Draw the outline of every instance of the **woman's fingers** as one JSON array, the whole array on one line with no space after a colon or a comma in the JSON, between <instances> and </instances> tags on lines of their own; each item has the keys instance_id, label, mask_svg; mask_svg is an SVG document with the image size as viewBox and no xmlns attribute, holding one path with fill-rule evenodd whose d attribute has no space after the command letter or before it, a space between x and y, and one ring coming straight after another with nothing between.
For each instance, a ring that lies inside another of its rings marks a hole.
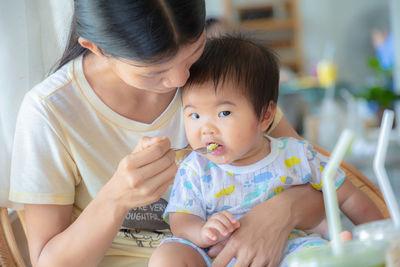
<instances>
[{"instance_id":1,"label":"woman's fingers","mask_svg":"<svg viewBox=\"0 0 400 267\"><path fill-rule=\"evenodd\" d=\"M170 143L168 138L151 138L143 137L134 152L126 156L120 163L116 172L110 182L110 186L113 187L112 192L114 192L116 199L124 199L125 207L135 207L149 204L158 200L167 189L172 182L177 170L175 162L175 153L170 148Z\"/></svg>"},{"instance_id":2,"label":"woman's fingers","mask_svg":"<svg viewBox=\"0 0 400 267\"><path fill-rule=\"evenodd\" d=\"M129 168L133 168L134 169L139 168L148 164L164 156L170 149L170 142L168 138L155 138L156 141L149 146L144 145L145 148L132 153L126 156L123 160L124 164ZM144 136L141 140L145 139ZM138 144L137 148L140 145Z\"/></svg>"},{"instance_id":3,"label":"woman's fingers","mask_svg":"<svg viewBox=\"0 0 400 267\"><path fill-rule=\"evenodd\" d=\"M157 159L152 162L137 169L135 173L135 178L140 179L136 182L140 183L141 182L147 182L148 178L155 177L159 174L169 169L172 165L176 166L175 161L175 152L171 150L168 150L162 157ZM175 175L176 171L173 173L173 177ZM140 180L145 180L143 181Z\"/></svg>"},{"instance_id":4,"label":"woman's fingers","mask_svg":"<svg viewBox=\"0 0 400 267\"><path fill-rule=\"evenodd\" d=\"M155 200L151 201L149 204L150 204L159 200L167 190L168 188L171 184L173 180L172 178L171 180L167 180L167 182L163 184L160 185L154 192Z\"/></svg>"},{"instance_id":5,"label":"woman's fingers","mask_svg":"<svg viewBox=\"0 0 400 267\"><path fill-rule=\"evenodd\" d=\"M163 137L154 137L145 136L141 137L138 143L132 153L136 153L141 151L153 145L162 141L163 140L164 140L169 138L165 136Z\"/></svg>"},{"instance_id":6,"label":"woman's fingers","mask_svg":"<svg viewBox=\"0 0 400 267\"><path fill-rule=\"evenodd\" d=\"M248 265L251 267L262 267L266 266L266 260L260 257L255 257L257 258L254 258L252 262L250 262L252 263ZM269 262L269 266L278 266L275 264L273 265L272 262Z\"/></svg>"},{"instance_id":7,"label":"woman's fingers","mask_svg":"<svg viewBox=\"0 0 400 267\"><path fill-rule=\"evenodd\" d=\"M211 258L215 258L222 250L225 246L229 239L224 239L226 240L221 241L214 245L210 247L209 251L207 253Z\"/></svg>"},{"instance_id":8,"label":"woman's fingers","mask_svg":"<svg viewBox=\"0 0 400 267\"><path fill-rule=\"evenodd\" d=\"M243 256L242 257L238 257L235 262L234 267L250 266L251 262L250 263L250 258Z\"/></svg>"},{"instance_id":9,"label":"woman's fingers","mask_svg":"<svg viewBox=\"0 0 400 267\"><path fill-rule=\"evenodd\" d=\"M213 267L223 267L227 266L232 259L236 256L236 250L233 246L229 246L229 242L228 242L227 246L224 247L212 264ZM243 265L241 266L245 266L247 265Z\"/></svg>"},{"instance_id":10,"label":"woman's fingers","mask_svg":"<svg viewBox=\"0 0 400 267\"><path fill-rule=\"evenodd\" d=\"M175 164L171 164L169 167L162 172L158 174L148 181L149 187L151 187L155 189L153 190L158 190L159 187L164 187L168 188L172 183L174 179L175 175L177 171L177 167Z\"/></svg>"},{"instance_id":11,"label":"woman's fingers","mask_svg":"<svg viewBox=\"0 0 400 267\"><path fill-rule=\"evenodd\" d=\"M177 170L177 166L175 164L171 164L168 168L159 173L154 176L145 179L143 183L138 185L138 187L141 192L144 196L148 195L152 196L153 195L157 195L161 196L166 190L171 183L172 183L175 176ZM157 201L158 199L154 200Z\"/></svg>"},{"instance_id":12,"label":"woman's fingers","mask_svg":"<svg viewBox=\"0 0 400 267\"><path fill-rule=\"evenodd\" d=\"M283 213L283 210L272 204L276 203L272 199L264 203L258 205L245 214L240 220L240 227L234 231L226 245L216 258L214 262L216 266L226 266L234 257L237 260L234 266L271 266L276 265L280 258L286 241L292 227L288 219L288 215ZM271 214L275 214L266 220L265 215L267 210ZM277 204L284 205L284 203Z\"/></svg>"}]
</instances>

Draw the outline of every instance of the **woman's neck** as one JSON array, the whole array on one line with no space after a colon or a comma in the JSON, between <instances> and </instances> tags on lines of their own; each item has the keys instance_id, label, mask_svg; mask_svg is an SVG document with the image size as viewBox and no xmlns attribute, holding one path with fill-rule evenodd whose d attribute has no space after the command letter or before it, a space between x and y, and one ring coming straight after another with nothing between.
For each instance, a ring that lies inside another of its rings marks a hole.
<instances>
[{"instance_id":1,"label":"woman's neck","mask_svg":"<svg viewBox=\"0 0 400 267\"><path fill-rule=\"evenodd\" d=\"M85 76L92 89L96 94L107 106L120 115L133 120L149 124L159 117L168 106L174 97L176 91L164 94L159 94L135 88L127 84L118 77L111 69L109 65L104 59L89 52L83 59L83 68Z\"/></svg>"}]
</instances>

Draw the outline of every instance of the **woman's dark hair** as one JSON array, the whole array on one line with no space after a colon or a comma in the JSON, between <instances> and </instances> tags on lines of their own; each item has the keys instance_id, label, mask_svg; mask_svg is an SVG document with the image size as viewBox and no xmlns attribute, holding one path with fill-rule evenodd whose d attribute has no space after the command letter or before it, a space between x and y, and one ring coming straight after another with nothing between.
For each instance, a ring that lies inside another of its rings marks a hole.
<instances>
[{"instance_id":1,"label":"woman's dark hair","mask_svg":"<svg viewBox=\"0 0 400 267\"><path fill-rule=\"evenodd\" d=\"M231 90L238 90L252 103L256 115L259 119L264 116L270 101L277 102L279 90L279 66L277 58L274 53L265 46L255 40L240 34L226 35L220 37L207 40L203 53L197 62L191 66L189 79L183 88L184 92L194 85L203 84L210 81L214 82L215 90L218 91L218 85L222 85L226 82L232 82L235 87Z\"/></svg>"},{"instance_id":2,"label":"woman's dark hair","mask_svg":"<svg viewBox=\"0 0 400 267\"><path fill-rule=\"evenodd\" d=\"M196 41L205 29L205 0L74 0L74 15L72 22L69 39L66 49L55 70L61 67L71 60L87 52L78 42L79 35L96 44L102 53L108 56L150 63L160 62L174 56L182 45L188 44Z\"/></svg>"}]
</instances>

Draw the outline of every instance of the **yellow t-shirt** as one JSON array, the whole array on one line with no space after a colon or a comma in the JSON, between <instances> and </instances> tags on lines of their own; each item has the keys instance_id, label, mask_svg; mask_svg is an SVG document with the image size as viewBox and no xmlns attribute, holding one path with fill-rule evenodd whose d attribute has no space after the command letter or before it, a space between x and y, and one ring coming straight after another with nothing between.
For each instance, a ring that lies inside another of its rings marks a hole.
<instances>
[{"instance_id":1,"label":"yellow t-shirt","mask_svg":"<svg viewBox=\"0 0 400 267\"><path fill-rule=\"evenodd\" d=\"M173 147L186 147L188 143L184 131L180 94L179 90L166 110L151 124L140 123L126 118L113 111L101 101L91 88L84 75L81 56L68 64L42 82L26 94L18 115L12 159L10 194L10 200L21 203L44 204L73 204L73 215L75 219L113 175L121 159L132 151L142 136L168 136ZM138 230L133 233L126 232L118 234L104 260L108 266L118 266L118 262L131 261L137 263L141 261L144 267L151 252L158 244L165 234L170 235L169 231L152 231ZM150 216L144 216L136 218L146 224L157 219ZM128 257L117 258L121 255L135 256L139 259ZM163 196L168 201L168 192Z\"/></svg>"},{"instance_id":2,"label":"yellow t-shirt","mask_svg":"<svg viewBox=\"0 0 400 267\"><path fill-rule=\"evenodd\" d=\"M77 218L82 211L114 174L121 159L132 151L142 136L166 136L170 138L172 147L186 147L188 143L185 136L180 94L179 90L166 110L151 124L140 123L121 116L104 104L91 88L83 73L82 56L66 65L39 84L26 94L19 112L15 133L11 171L10 200L18 203L73 205L73 219ZM137 229L133 230L121 229L99 266L147 266L148 259L155 247L167 236L172 236L168 229L156 229L150 230ZM160 223L162 212L155 216L150 209L137 209L137 213L133 211L134 221L146 226ZM278 110L274 124L278 123L283 114ZM169 189L162 197L168 201Z\"/></svg>"}]
</instances>

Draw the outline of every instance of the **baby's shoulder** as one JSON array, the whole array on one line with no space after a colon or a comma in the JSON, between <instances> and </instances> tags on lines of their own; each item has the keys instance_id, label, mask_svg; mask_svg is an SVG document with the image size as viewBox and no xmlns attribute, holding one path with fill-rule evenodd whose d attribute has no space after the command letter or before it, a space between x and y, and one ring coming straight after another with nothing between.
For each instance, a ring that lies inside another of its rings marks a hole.
<instances>
[{"instance_id":1,"label":"baby's shoulder","mask_svg":"<svg viewBox=\"0 0 400 267\"><path fill-rule=\"evenodd\" d=\"M279 137L281 138L275 138L274 140L275 142L275 146L281 151L297 150L301 151L305 150L308 146L311 146L307 141L291 137Z\"/></svg>"}]
</instances>

